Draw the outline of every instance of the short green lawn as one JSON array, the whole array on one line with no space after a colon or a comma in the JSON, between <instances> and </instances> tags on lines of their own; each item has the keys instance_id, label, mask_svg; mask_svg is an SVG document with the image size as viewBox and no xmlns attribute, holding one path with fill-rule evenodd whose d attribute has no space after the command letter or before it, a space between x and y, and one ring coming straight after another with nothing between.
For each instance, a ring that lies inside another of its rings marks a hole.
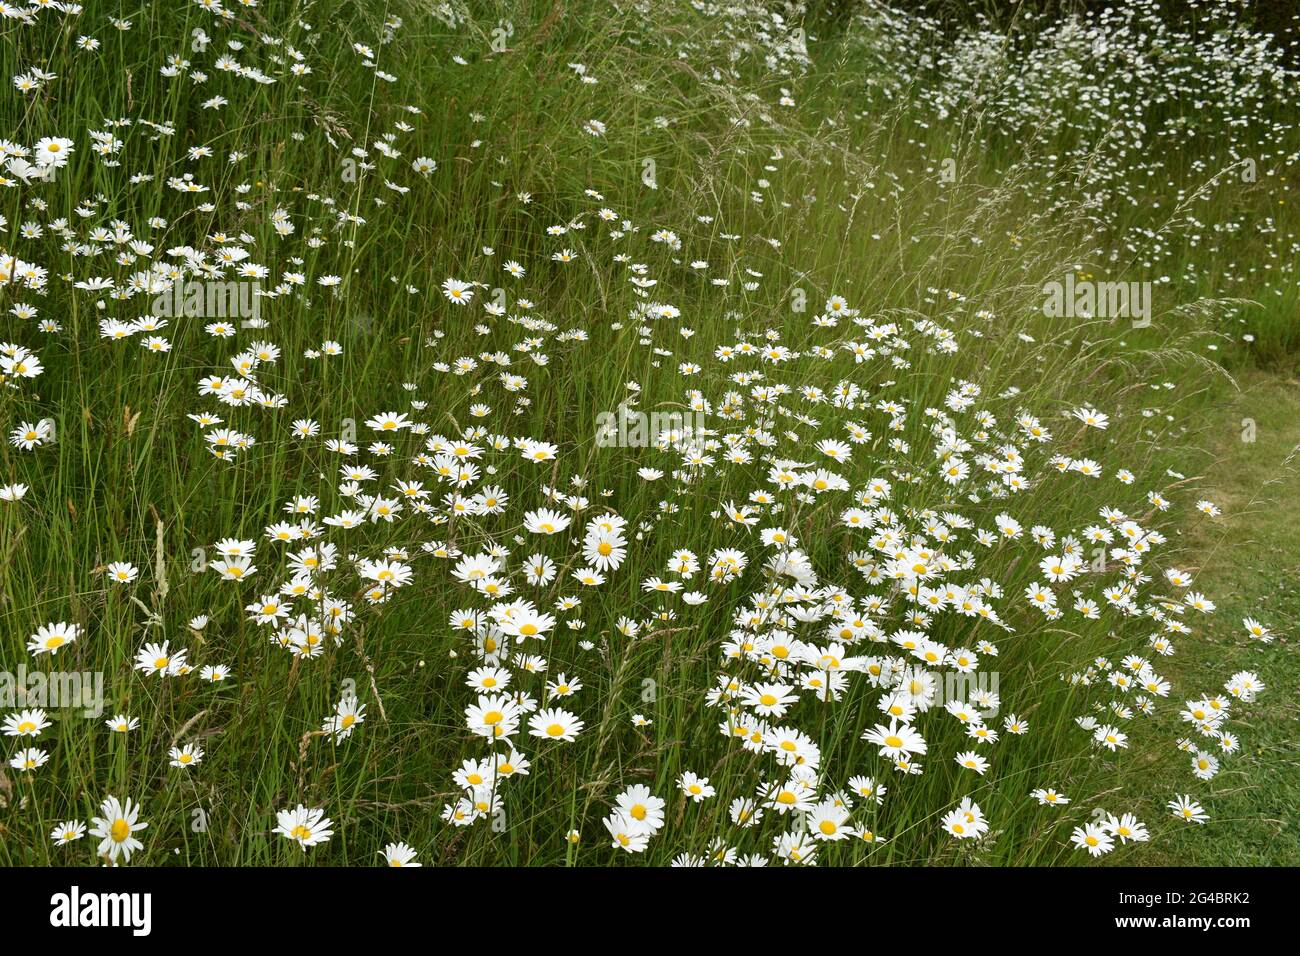
<instances>
[{"instance_id":1,"label":"short green lawn","mask_svg":"<svg viewBox=\"0 0 1300 956\"><path fill-rule=\"evenodd\" d=\"M1183 535L1184 565L1218 606L1196 641L1184 641L1166 669L1178 688L1212 691L1197 685L1197 674L1251 670L1260 675L1268 687L1242 721L1243 752L1208 783L1202 802L1211 818L1203 827L1170 827L1166 839L1151 842L1120 862L1130 864L1256 865L1300 865L1300 831L1296 828L1300 794L1300 660L1295 627L1300 623L1300 554L1295 537L1300 530L1300 382L1285 376L1248 372L1241 381L1241 391L1213 408L1199 490L1223 509L1224 515L1212 523L1195 521ZM1158 772L1146 771L1152 801L1168 799L1170 774L1186 780L1188 757L1180 753ZM1249 615L1270 626L1278 638L1266 645L1247 638L1240 621ZM1173 728L1177 719L1168 711L1164 720Z\"/></svg>"}]
</instances>

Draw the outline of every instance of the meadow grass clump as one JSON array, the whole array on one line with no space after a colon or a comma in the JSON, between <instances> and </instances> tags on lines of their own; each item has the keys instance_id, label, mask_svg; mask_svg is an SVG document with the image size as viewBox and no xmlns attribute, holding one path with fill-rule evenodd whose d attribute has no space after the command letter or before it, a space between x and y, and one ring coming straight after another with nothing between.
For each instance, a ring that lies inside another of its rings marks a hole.
<instances>
[{"instance_id":1,"label":"meadow grass clump","mask_svg":"<svg viewBox=\"0 0 1300 956\"><path fill-rule=\"evenodd\" d=\"M127 10L26 8L0 21L0 56L14 85L3 97L1 418L0 555L4 569L0 862L15 863L650 865L1084 864L1214 818L1197 788L1237 755L1267 674L1205 666L1173 683L1166 664L1215 608L1214 584L1168 556L1186 523L1220 520L1183 470L1207 402L1231 384L1231 367L1294 356L1296 229L1285 195L1296 174L1295 73L1276 46L1216 4L1223 30L1179 34L1142 1L1115 13L959 30L873 2L830 16L756 3L190 4L160 0ZM1160 793L1118 785L1154 763L1177 766ZM1276 625L1251 615L1241 626L1267 645Z\"/></svg>"}]
</instances>

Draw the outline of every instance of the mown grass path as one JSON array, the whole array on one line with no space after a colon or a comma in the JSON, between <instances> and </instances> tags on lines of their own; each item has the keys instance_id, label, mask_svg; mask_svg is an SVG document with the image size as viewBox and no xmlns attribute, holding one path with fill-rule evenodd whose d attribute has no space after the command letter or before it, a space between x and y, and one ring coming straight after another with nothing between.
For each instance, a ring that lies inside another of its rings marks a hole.
<instances>
[{"instance_id":1,"label":"mown grass path","mask_svg":"<svg viewBox=\"0 0 1300 956\"><path fill-rule=\"evenodd\" d=\"M1197 675L1218 674L1224 679L1239 670L1252 670L1264 680L1267 692L1238 715L1244 752L1226 761L1201 800L1212 818L1204 828L1187 826L1120 859L1116 863L1249 866L1300 865L1300 593L1300 380L1252 372L1239 382L1242 390L1217 406L1207 436L1206 457L1197 494L1218 504L1224 512L1216 521L1196 522L1183 533L1184 563L1219 605L1193 640L1183 640L1165 668L1178 694L1212 693L1197 682ZM1144 768L1153 802L1193 789L1185 754L1165 766ZM1278 637L1269 645L1248 639L1240 621L1248 615L1268 625ZM1166 720L1177 721L1173 710L1166 709Z\"/></svg>"}]
</instances>

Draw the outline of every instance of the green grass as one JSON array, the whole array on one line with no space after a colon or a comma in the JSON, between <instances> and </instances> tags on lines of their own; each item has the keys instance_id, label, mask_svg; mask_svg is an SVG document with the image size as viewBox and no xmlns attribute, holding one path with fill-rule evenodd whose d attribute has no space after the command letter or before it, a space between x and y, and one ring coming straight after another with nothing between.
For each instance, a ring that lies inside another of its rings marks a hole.
<instances>
[{"instance_id":1,"label":"green grass","mask_svg":"<svg viewBox=\"0 0 1300 956\"><path fill-rule=\"evenodd\" d=\"M1300 456L1300 393L1294 380L1251 373L1242 380L1240 394L1227 397L1214 409L1212 439L1204 457L1199 488L1224 509L1225 517L1213 524L1195 524L1181 540L1188 566L1217 598L1218 610L1202 641L1190 644L1171 670L1180 678L1194 680L1197 673L1251 670L1265 676L1271 690L1242 726L1250 736L1240 759L1213 780L1207 803L1213 815L1203 834L1178 826L1164 843L1152 844L1134 863L1247 866L1293 865L1300 860L1300 844L1289 821L1300 798L1300 782L1295 744L1299 713L1294 692L1300 678L1293 628L1300 619L1300 596L1296 584L1300 570L1294 539L1300 484L1297 461ZM1271 620L1280 636L1266 645L1247 638L1239 622L1246 616ZM1167 772L1174 772L1189 759L1181 754Z\"/></svg>"},{"instance_id":2,"label":"green grass","mask_svg":"<svg viewBox=\"0 0 1300 956\"><path fill-rule=\"evenodd\" d=\"M21 503L0 503L2 665L103 672L107 711L140 718L127 736L64 709L38 740L50 762L28 774L0 765L0 863L94 863L94 839L56 848L48 833L61 819L90 819L107 793L143 801L143 863L259 865L370 864L388 841L408 841L427 865L658 865L727 847L766 857L791 820L772 811L751 831L732 825L727 805L785 777L771 754L742 749L718 731L725 712L704 702L719 680L759 681L766 665L721 654L736 618L770 582L756 535L716 514L768 485L762 455L810 461L815 443L861 421L873 434L842 470L854 491L886 476L901 523L918 533L928 510L957 512L986 529L1002 511L1069 535L1114 505L1170 536L1153 567L1190 566L1221 611L1160 664L1177 688L1152 719L1131 720L1129 752L1100 754L1073 721L1112 702L1103 680L1071 688L1062 677L1143 649L1149 626L1116 616L1048 622L1019 598L1048 551L1014 542L954 544L979 558L949 581L997 580L1007 595L995 604L1016 633L947 613L928 632L951 648L994 639L1003 711L1029 717L1033 732L986 750L993 768L981 778L951 760L972 743L946 714L924 714L925 774L902 777L860 735L878 722L878 690L859 678L830 706L805 693L786 720L817 740L828 794L867 774L890 788L880 808L859 802L853 822L886 840L823 845L821 863L1082 864L1068 837L1096 806L1136 811L1159 839L1112 854L1116 862L1294 858L1275 830L1297 788L1288 637L1296 606L1273 594L1297 560L1284 525L1244 492L1277 465L1288 421L1283 384L1258 413L1258 442L1237 448L1220 421L1233 370L1286 368L1294 355L1296 216L1281 200L1295 179L1296 133L1283 106L1296 78L1259 82L1216 123L1161 124L1161 117L1197 116L1191 85L1151 113L1151 147L1097 150L1096 131L1128 115L1048 104L1058 127L1009 131L1021 99L995 84L978 103L944 68L915 72L888 20L804 21L811 57L759 8L705 15L681 5L657 12L524 1L476 4L448 21L415 4L265 3L225 28L192 5L121 6L130 32L101 21L0 29L0 61L10 76L39 63L59 76L37 93L0 98L9 140L75 136L78 151L54 181L0 191L7 251L50 270L47 294L6 286L2 304L33 303L61 332L8 316L4 339L37 350L46 371L0 394L0 422L54 420L57 440L31 451L0 449L0 480L31 487ZM490 605L419 548L426 543L552 556L562 574L544 589L513 583L545 611L563 596L582 600L532 652L549 659L547 675L514 672L534 698L561 671L585 686L565 703L586 723L574 744L516 738L533 767L503 789L503 810L462 829L440 818L464 794L451 773L490 749L465 726L474 643L448 624L454 611ZM344 461L372 466L377 490L404 478L425 481L436 515L326 531L341 565L315 582L357 614L317 659L295 659L243 610L289 577L285 548L262 537L296 495L318 496L321 517L351 506L336 477ZM197 319L171 322L165 354L98 336L98 321L148 311L58 278L128 277L181 244L213 253L222 232L272 271L302 273L307 282L261 304L268 326L214 339ZM480 480L510 493L502 515L447 515L446 484L412 461L427 436L399 433L390 455L371 453L367 418L394 409L451 438L470 428L555 442L559 460L535 465L510 447L485 454ZM656 449L598 447L596 418L633 397L641 410L683 409L693 388L708 397L710 429L771 432L749 464L715 464L677 481L678 455ZM1180 694L1209 693L1243 667L1259 670L1270 691L1233 718L1246 750L1203 786L1180 763L1157 791L1149 769L1170 760ZM761 522L796 534L822 584L891 599L880 626L895 633L906 609L892 584L866 582L845 556L869 545L837 520L851 497L775 491ZM954 488L936 474L932 414L962 380L982 390L955 426L975 441L974 408L997 416L984 447L1015 441L1040 482L1009 499L995 498L978 477ZM522 515L547 503L543 484L590 499L573 528L610 508L629 520L629 559L599 588L565 579L582 559L567 537L526 534ZM1151 328L1106 318L1048 319L1040 290L1066 274L1162 283ZM687 581L711 598L697 609L642 592L677 550L745 549L748 570L725 588ZM642 856L614 850L600 820L632 783L667 799L667 825ZM231 356L261 340L282 351L255 376L286 408L232 407L195 393L200 376L232 373ZM900 332L861 365L840 345L861 331L810 322L833 294ZM233 677L219 685L141 675L131 663L145 642L165 639L197 665L229 664ZM375 607L345 556L374 559L391 546L409 553L415 581ZM59 217L89 246L89 230L121 218L154 249L117 264L123 243L75 256L50 226ZM321 806L337 832L307 854L272 832L277 810ZM1204 447L1221 449L1223 523L1198 523L1198 490L1169 475L1204 471ZM202 568L222 537L258 539L256 577L235 585ZM205 410L258 440L229 462L212 457L190 415ZM939 818L967 795L994 821L988 838L968 844L940 831ZM367 705L365 722L337 747L319 730L346 692ZM54 658L27 654L27 636L57 620L85 630ZM779 342L801 355L782 365L713 356L736 342ZM1181 830L1163 808L1174 792L1200 794L1215 822ZM265 86L214 68L223 42L238 34L241 61L278 74ZM121 115L119 167L95 159L84 131ZM803 400L798 388L857 384L870 403L851 409ZM1269 649L1239 648L1239 617L1265 616L1281 637ZM162 57L179 50L210 74L203 85L160 76ZM1097 459L1104 479L1055 474L1049 455ZM710 777L716 796L688 804L674 782L684 770ZM451 305L437 289L447 277L483 283L471 306ZM793 390L764 410L740 370ZM168 748L189 742L207 751L199 767L169 768ZM1013 424L1022 412L1039 417L1054 441L1035 446ZM1027 795L1048 785L1070 794L1072 807L1038 808ZM314 73L295 81L272 58L300 49ZM1246 151L1264 173L1246 189L1227 172ZM102 568L123 559L141 570L132 586L108 583ZM629 317L644 300L674 304L681 319ZM1119 579L1114 563L1074 584L1093 595ZM196 199L165 184L188 171L211 190ZM1067 416L1084 404L1112 417L1104 432ZM391 82L374 76L352 44L371 44ZM1167 515L1150 511L1146 491L1165 491L1177 506ZM1226 526L1277 551L1206 536ZM289 439L298 418L319 422L319 439ZM957 352L934 349L933 326L954 330ZM343 457L322 441L356 436L361 452ZM658 283L644 295L630 282L632 262ZM467 355L479 366L463 377L438 368ZM326 339L343 345L337 358L306 357ZM83 32L102 40L94 55L72 49ZM388 159L373 144L388 132L402 156ZM506 391L501 371L527 376L526 390ZM271 216L282 207L295 231L281 237ZM651 237L662 228L681 237L680 252ZM616 631L623 616L642 623L635 640ZM503 23L514 28L503 51L489 45ZM204 51L191 45L200 25L216 38ZM636 475L647 464L669 473L653 484ZM438 162L427 177L409 168L422 155ZM816 624L801 624L800 639L824 643ZM501 287L508 316L485 312ZM507 258L527 268L521 281L503 274ZM877 401L906 407L896 424ZM404 22L380 45L390 15ZM481 356L508 352L508 370Z\"/></svg>"}]
</instances>

